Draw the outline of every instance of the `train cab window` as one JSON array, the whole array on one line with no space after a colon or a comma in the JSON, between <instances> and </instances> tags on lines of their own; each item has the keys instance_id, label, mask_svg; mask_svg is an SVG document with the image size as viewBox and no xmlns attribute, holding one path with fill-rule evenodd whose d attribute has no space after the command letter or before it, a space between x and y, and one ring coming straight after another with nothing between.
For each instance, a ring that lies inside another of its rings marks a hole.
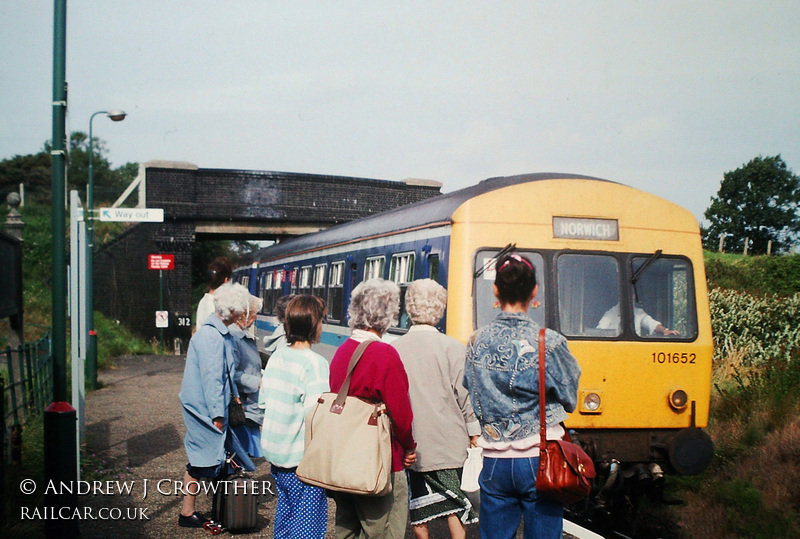
<instances>
[{"instance_id":1,"label":"train cab window","mask_svg":"<svg viewBox=\"0 0 800 539\"><path fill-rule=\"evenodd\" d=\"M337 262L331 264L329 275L328 286L327 308L328 312L327 317L330 321L340 322L343 318L343 303L344 298L343 294L344 272L344 262Z\"/></svg>"},{"instance_id":2,"label":"train cab window","mask_svg":"<svg viewBox=\"0 0 800 539\"><path fill-rule=\"evenodd\" d=\"M312 266L301 267L298 277L297 294L311 294L311 290Z\"/></svg>"},{"instance_id":3,"label":"train cab window","mask_svg":"<svg viewBox=\"0 0 800 539\"><path fill-rule=\"evenodd\" d=\"M412 324L405 308L405 294L408 286L414 279L414 265L415 257L414 253L407 253L403 254L393 255L390 264L389 279L397 284L400 288L400 310L397 328L402 329L408 329Z\"/></svg>"},{"instance_id":4,"label":"train cab window","mask_svg":"<svg viewBox=\"0 0 800 539\"><path fill-rule=\"evenodd\" d=\"M364 280L367 280L375 278L383 278L385 263L385 257L374 257L372 258L367 258L364 267Z\"/></svg>"},{"instance_id":5,"label":"train cab window","mask_svg":"<svg viewBox=\"0 0 800 539\"><path fill-rule=\"evenodd\" d=\"M495 268L494 263L500 249L480 250L476 255L474 263L474 272L477 276L474 280L474 297L475 327L480 327L492 322L500 311L499 306L493 292L493 286L495 278ZM543 327L545 326L545 311L546 283L544 277L544 259L539 253L527 251L517 251L520 255L524 256L533 263L536 273L537 281L539 288L538 294L532 303L528 314L536 323Z\"/></svg>"},{"instance_id":6,"label":"train cab window","mask_svg":"<svg viewBox=\"0 0 800 539\"><path fill-rule=\"evenodd\" d=\"M324 300L325 298L325 282L326 264L314 266L313 280L312 283L312 294Z\"/></svg>"},{"instance_id":7,"label":"train cab window","mask_svg":"<svg viewBox=\"0 0 800 539\"><path fill-rule=\"evenodd\" d=\"M634 257L631 262L630 296L633 303L634 330L637 336L644 338L681 338L694 339L697 335L697 326L694 289L691 264L687 259L661 257L657 254L650 256Z\"/></svg>"},{"instance_id":8,"label":"train cab window","mask_svg":"<svg viewBox=\"0 0 800 539\"><path fill-rule=\"evenodd\" d=\"M618 259L609 255L587 254L563 254L557 258L557 270L559 319L561 332L568 336L587 337L617 337L622 333L619 323L608 323L606 314L611 310L619 308L620 269Z\"/></svg>"}]
</instances>

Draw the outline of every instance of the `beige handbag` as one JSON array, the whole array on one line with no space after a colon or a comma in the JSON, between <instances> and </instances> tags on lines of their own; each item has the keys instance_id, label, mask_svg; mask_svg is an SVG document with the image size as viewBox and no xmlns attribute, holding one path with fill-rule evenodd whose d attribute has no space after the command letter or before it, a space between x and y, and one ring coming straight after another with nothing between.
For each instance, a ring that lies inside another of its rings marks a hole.
<instances>
[{"instance_id":1,"label":"beige handbag","mask_svg":"<svg viewBox=\"0 0 800 539\"><path fill-rule=\"evenodd\" d=\"M305 483L330 490L370 496L382 496L390 493L392 488L391 477L391 422L384 403L372 403L353 396L347 396L353 372L366 347L370 344L369 340L359 344L350 361L346 377L338 394L329 392L321 395L315 407L305 418L305 453L296 471L297 478Z\"/></svg>"}]
</instances>

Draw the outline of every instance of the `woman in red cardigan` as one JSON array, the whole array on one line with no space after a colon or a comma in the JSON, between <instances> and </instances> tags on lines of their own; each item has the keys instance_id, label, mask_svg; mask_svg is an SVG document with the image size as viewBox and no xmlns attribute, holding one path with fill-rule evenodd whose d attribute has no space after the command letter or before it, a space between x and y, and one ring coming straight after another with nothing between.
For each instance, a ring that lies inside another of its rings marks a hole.
<instances>
[{"instance_id":1,"label":"woman in red cardigan","mask_svg":"<svg viewBox=\"0 0 800 539\"><path fill-rule=\"evenodd\" d=\"M409 396L409 383L404 367L396 350L380 339L395 322L399 311L399 288L395 283L379 279L372 279L361 283L352 291L348 313L352 336L338 348L330 364L330 384L332 392L338 392L344 381L351 356L359 344L367 340L373 341L365 350L352 376L349 395L385 403L392 421L392 492L384 496L374 497L335 492L336 510L336 535L339 539L360 537L373 538L402 539L405 535L408 519L408 487L404 468L416 461L415 444L412 433L412 412Z\"/></svg>"}]
</instances>

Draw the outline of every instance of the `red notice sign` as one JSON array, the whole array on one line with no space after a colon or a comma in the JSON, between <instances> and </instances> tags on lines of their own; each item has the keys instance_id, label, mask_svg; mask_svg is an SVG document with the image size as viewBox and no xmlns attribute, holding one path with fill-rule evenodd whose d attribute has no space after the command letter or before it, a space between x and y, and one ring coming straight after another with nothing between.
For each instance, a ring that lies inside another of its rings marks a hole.
<instances>
[{"instance_id":1,"label":"red notice sign","mask_svg":"<svg viewBox=\"0 0 800 539\"><path fill-rule=\"evenodd\" d=\"M148 254L148 269L153 270L173 270L175 266L175 257L171 254Z\"/></svg>"}]
</instances>

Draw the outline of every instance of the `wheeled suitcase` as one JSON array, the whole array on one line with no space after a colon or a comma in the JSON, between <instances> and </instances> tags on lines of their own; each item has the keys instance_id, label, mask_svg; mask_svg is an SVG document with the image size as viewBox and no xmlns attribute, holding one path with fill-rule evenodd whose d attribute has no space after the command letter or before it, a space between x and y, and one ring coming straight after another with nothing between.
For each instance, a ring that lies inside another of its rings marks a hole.
<instances>
[{"instance_id":1,"label":"wheeled suitcase","mask_svg":"<svg viewBox=\"0 0 800 539\"><path fill-rule=\"evenodd\" d=\"M234 475L219 483L217 490L214 494L212 506L212 520L222 525L225 530L232 532L245 531L256 527L258 516L258 494L253 492L253 484L252 479L239 475Z\"/></svg>"}]
</instances>

